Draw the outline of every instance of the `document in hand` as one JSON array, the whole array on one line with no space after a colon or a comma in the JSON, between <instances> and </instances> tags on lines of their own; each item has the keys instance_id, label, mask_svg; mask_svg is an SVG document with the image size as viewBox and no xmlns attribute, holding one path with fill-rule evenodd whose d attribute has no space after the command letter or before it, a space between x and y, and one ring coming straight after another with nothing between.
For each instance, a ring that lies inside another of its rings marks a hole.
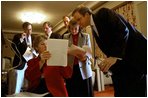
<instances>
[{"instance_id":1,"label":"document in hand","mask_svg":"<svg viewBox=\"0 0 148 98\"><path fill-rule=\"evenodd\" d=\"M70 48L69 46L68 52L69 54L77 57L78 58L79 58L83 57L86 53L86 51L82 48L72 44Z\"/></svg>"},{"instance_id":2,"label":"document in hand","mask_svg":"<svg viewBox=\"0 0 148 98\"><path fill-rule=\"evenodd\" d=\"M82 48L78 46L72 44L70 48L69 46L68 52L69 54L75 56L79 58L83 57L85 55L89 56L90 58L92 54L91 48L86 45L85 44Z\"/></svg>"},{"instance_id":3,"label":"document in hand","mask_svg":"<svg viewBox=\"0 0 148 98\"><path fill-rule=\"evenodd\" d=\"M60 39L48 39L47 42L47 52L48 50L51 54L51 58L48 60L47 61L47 65L50 66L67 66L67 56L68 44L68 40Z\"/></svg>"},{"instance_id":4,"label":"document in hand","mask_svg":"<svg viewBox=\"0 0 148 98\"><path fill-rule=\"evenodd\" d=\"M25 59L27 61L33 58L33 55L31 51L31 48L27 47L27 48L24 54L23 55L23 56Z\"/></svg>"}]
</instances>

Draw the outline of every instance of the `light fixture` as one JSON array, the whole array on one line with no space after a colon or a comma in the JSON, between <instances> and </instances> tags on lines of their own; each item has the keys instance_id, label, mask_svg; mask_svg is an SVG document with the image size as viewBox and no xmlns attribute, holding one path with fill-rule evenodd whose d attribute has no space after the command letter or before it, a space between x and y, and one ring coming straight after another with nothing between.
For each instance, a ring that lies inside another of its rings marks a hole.
<instances>
[{"instance_id":1,"label":"light fixture","mask_svg":"<svg viewBox=\"0 0 148 98\"><path fill-rule=\"evenodd\" d=\"M43 20L44 22L45 17L46 16L40 13L34 12L24 12L20 15L22 16L20 17L23 22L27 22L25 21L32 23L37 23L40 24Z\"/></svg>"}]
</instances>

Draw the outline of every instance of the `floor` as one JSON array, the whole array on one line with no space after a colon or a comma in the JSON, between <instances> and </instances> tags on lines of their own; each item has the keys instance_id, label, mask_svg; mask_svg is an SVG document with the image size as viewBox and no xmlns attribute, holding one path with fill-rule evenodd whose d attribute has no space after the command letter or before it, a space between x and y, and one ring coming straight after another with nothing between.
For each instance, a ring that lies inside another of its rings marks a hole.
<instances>
[{"instance_id":1,"label":"floor","mask_svg":"<svg viewBox=\"0 0 148 98\"><path fill-rule=\"evenodd\" d=\"M112 85L109 85L105 86L105 91L97 92L99 91L94 91L94 97L114 97L114 90Z\"/></svg>"}]
</instances>

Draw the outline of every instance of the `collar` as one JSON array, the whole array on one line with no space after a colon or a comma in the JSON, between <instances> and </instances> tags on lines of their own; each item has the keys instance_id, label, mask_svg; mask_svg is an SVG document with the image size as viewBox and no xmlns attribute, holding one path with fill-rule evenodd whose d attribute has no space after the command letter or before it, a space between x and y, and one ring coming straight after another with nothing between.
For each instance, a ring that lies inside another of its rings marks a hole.
<instances>
[{"instance_id":1,"label":"collar","mask_svg":"<svg viewBox=\"0 0 148 98\"><path fill-rule=\"evenodd\" d=\"M90 19L91 17L90 22L91 27L96 33L98 37L99 35L99 34L94 22L92 14L91 16Z\"/></svg>"},{"instance_id":2,"label":"collar","mask_svg":"<svg viewBox=\"0 0 148 98\"><path fill-rule=\"evenodd\" d=\"M92 26L95 26L92 15L91 15L90 19L91 17L90 21L90 25Z\"/></svg>"},{"instance_id":3,"label":"collar","mask_svg":"<svg viewBox=\"0 0 148 98\"><path fill-rule=\"evenodd\" d=\"M79 37L83 37L84 36L82 32L81 34L79 31L78 35ZM70 38L72 35L70 32L68 36Z\"/></svg>"},{"instance_id":4,"label":"collar","mask_svg":"<svg viewBox=\"0 0 148 98\"><path fill-rule=\"evenodd\" d=\"M49 32L47 37L50 38L50 37L52 33L52 31Z\"/></svg>"}]
</instances>

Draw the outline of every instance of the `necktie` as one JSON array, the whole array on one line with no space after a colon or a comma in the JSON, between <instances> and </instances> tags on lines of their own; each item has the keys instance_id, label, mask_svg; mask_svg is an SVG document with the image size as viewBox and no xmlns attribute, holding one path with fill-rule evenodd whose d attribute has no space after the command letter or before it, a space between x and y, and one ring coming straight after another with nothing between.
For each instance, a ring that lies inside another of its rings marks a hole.
<instances>
[{"instance_id":1,"label":"necktie","mask_svg":"<svg viewBox=\"0 0 148 98\"><path fill-rule=\"evenodd\" d=\"M31 47L30 41L28 37L27 38L27 46L30 47Z\"/></svg>"}]
</instances>

